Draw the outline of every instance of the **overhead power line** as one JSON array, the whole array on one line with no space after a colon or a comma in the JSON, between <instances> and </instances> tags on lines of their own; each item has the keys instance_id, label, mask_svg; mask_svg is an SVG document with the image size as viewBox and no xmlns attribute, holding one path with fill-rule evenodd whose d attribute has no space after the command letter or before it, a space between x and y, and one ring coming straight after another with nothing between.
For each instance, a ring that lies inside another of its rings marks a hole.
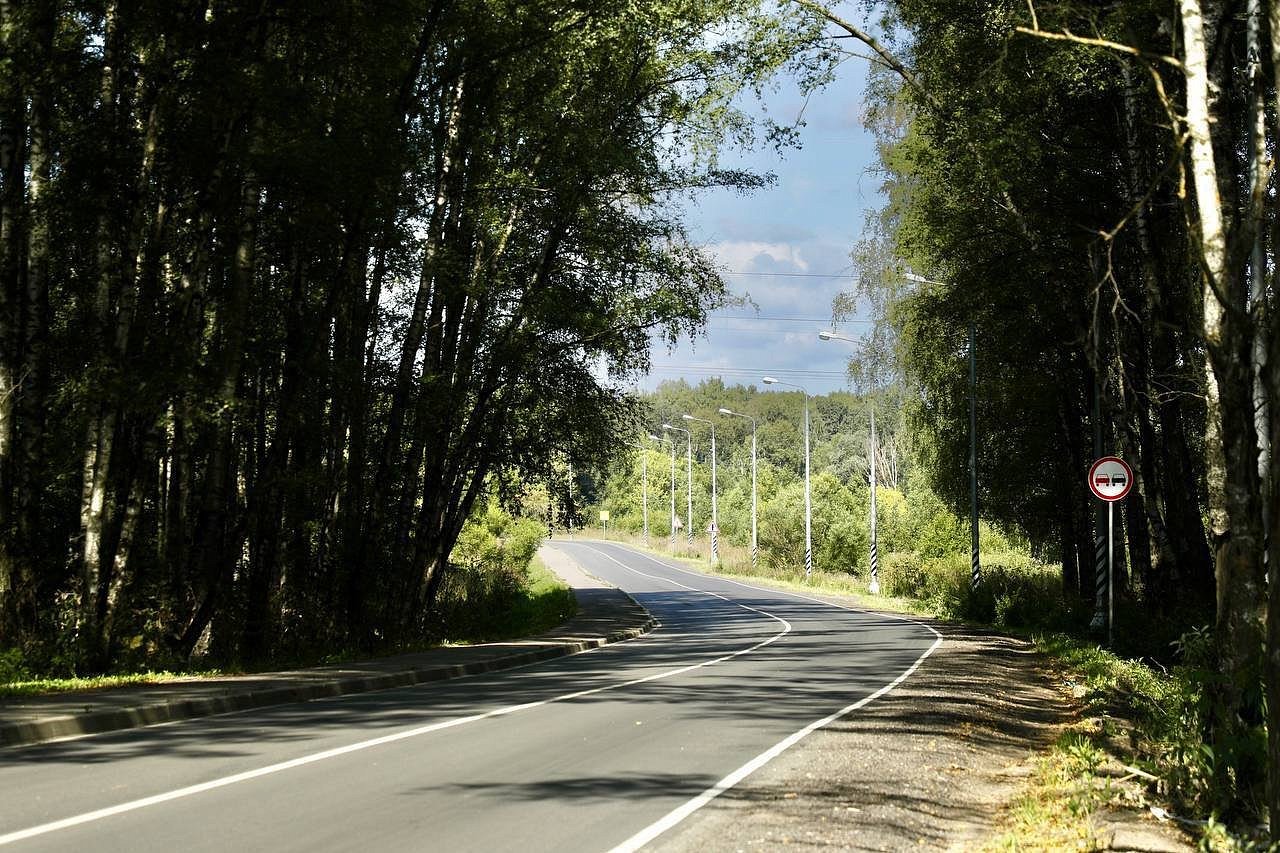
<instances>
[{"instance_id":1,"label":"overhead power line","mask_svg":"<svg viewBox=\"0 0 1280 853\"><path fill-rule=\"evenodd\" d=\"M820 273L766 272L768 271L740 271L722 270L721 272L728 275L758 276L796 277L813 278L836 279L853 279L859 277L855 274L841 273L824 274Z\"/></svg>"},{"instance_id":2,"label":"overhead power line","mask_svg":"<svg viewBox=\"0 0 1280 853\"><path fill-rule=\"evenodd\" d=\"M696 365L689 366L675 365L660 365L650 367L650 372L687 373L712 375L753 376L761 378L767 375L775 375L792 377L833 378L842 378L846 376L845 371L774 368L732 368Z\"/></svg>"},{"instance_id":3,"label":"overhead power line","mask_svg":"<svg viewBox=\"0 0 1280 853\"><path fill-rule=\"evenodd\" d=\"M761 315L728 315L711 313L708 318L717 320L726 319L776 322L797 322L822 324L824 328L830 327L832 322L830 317L785 317ZM863 319L843 320L841 323L866 324L872 324L876 321Z\"/></svg>"}]
</instances>

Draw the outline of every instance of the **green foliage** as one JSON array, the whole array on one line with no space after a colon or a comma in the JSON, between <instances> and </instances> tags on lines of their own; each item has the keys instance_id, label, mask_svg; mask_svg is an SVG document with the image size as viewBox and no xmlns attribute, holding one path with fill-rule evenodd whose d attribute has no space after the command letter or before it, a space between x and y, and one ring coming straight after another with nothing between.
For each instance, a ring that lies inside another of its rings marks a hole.
<instances>
[{"instance_id":1,"label":"green foliage","mask_svg":"<svg viewBox=\"0 0 1280 853\"><path fill-rule=\"evenodd\" d=\"M867 515L865 505L859 507L857 498L831 474L824 472L813 479L811 496L812 510L811 533L814 565L824 570L857 574L867 565L869 536L866 523L859 520ZM785 487L767 504L761 516L759 539L762 556L773 566L802 566L804 562L805 528L803 483L794 483Z\"/></svg>"},{"instance_id":2,"label":"green foliage","mask_svg":"<svg viewBox=\"0 0 1280 853\"><path fill-rule=\"evenodd\" d=\"M917 553L894 552L887 555L881 561L880 580L887 595L917 598L927 602L931 610L947 617L1020 630L1062 630L1079 625L1080 614L1072 612L1063 601L1060 575L1055 568L1042 565L1024 553L982 553L982 580L976 589L972 586L970 560L967 552L940 557L926 557Z\"/></svg>"},{"instance_id":3,"label":"green foliage","mask_svg":"<svg viewBox=\"0 0 1280 853\"><path fill-rule=\"evenodd\" d=\"M463 602L484 599L500 602L515 595L525 584L528 567L539 546L547 534L543 525L529 519L515 519L494 503L490 504L467 521L449 557L450 564L457 570L451 576L449 588L452 596Z\"/></svg>"},{"instance_id":4,"label":"green foliage","mask_svg":"<svg viewBox=\"0 0 1280 853\"><path fill-rule=\"evenodd\" d=\"M907 487L910 497L906 514L906 525L912 549L926 558L938 558L948 555L962 553L970 547L970 533L962 520L941 501L927 484L923 472L914 477Z\"/></svg>"},{"instance_id":5,"label":"green foliage","mask_svg":"<svg viewBox=\"0 0 1280 853\"><path fill-rule=\"evenodd\" d=\"M33 676L26 664L22 650L15 648L0 649L0 684L30 680Z\"/></svg>"},{"instance_id":6,"label":"green foliage","mask_svg":"<svg viewBox=\"0 0 1280 853\"><path fill-rule=\"evenodd\" d=\"M768 178L718 166L721 151L778 136L742 108L785 68L817 83L831 66L830 50L811 51L819 24L760 0L650 0L583 3L407 0L262 5L70 2L6 9L0 36L0 123L6 143L0 244L0 371L2 506L20 509L0 519L0 639L28 650L30 665L87 672L206 658L242 662L420 642L440 623L439 596L510 595L528 548L525 531L494 532L468 518L494 482L503 494L543 481L531 518L568 505L568 466L581 472L604 461L636 408L621 389L648 366L652 339L674 341L697 332L726 287L710 256L686 234L678 200L712 187L748 191Z\"/></svg>"},{"instance_id":7,"label":"green foliage","mask_svg":"<svg viewBox=\"0 0 1280 853\"><path fill-rule=\"evenodd\" d=\"M813 559L817 570L847 573L866 580L870 545L868 470L869 408L877 406L881 445L877 506L878 546L881 557L899 551L934 561L969 553L968 521L960 518L932 491L926 472L914 462L902 437L906 426L889 406L902 403L895 393L864 397L840 392L811 398L811 466ZM642 437L658 424L679 421L683 413L717 420L718 496L721 542L745 548L751 543L750 422L716 414L721 407L749 415L758 421L757 443L762 453L757 472L760 557L776 571L804 565L804 493L801 421L803 400L796 394L767 392L710 379L693 388L682 382L665 383L640 401L651 419L636 432ZM671 486L669 456L655 445L639 451L625 435L614 443L620 450L603 481L598 509L609 510L611 528L637 534L643 527L640 453L647 461L650 528L653 537L665 537L669 529ZM709 441L695 428L693 451L693 530L703 537L711 514ZM687 472L685 436L676 433L676 512L682 521L687 514ZM982 538L989 550L1026 554L1027 543L984 522ZM1022 606L1006 593L999 607L1013 619ZM987 604L984 611L995 612L995 603ZM984 606L971 602L965 604L982 611ZM597 508L587 510L594 521Z\"/></svg>"}]
</instances>

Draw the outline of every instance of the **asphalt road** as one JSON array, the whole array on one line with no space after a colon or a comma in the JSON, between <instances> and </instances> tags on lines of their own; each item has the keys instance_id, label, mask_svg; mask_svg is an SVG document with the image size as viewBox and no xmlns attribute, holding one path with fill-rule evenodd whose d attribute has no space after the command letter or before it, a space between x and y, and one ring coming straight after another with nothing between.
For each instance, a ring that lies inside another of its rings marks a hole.
<instances>
[{"instance_id":1,"label":"asphalt road","mask_svg":"<svg viewBox=\"0 0 1280 853\"><path fill-rule=\"evenodd\" d=\"M635 848L698 817L695 810L824 722L857 709L902 680L941 640L926 626L693 573L611 543L557 543L588 571L629 592L656 616L661 626L646 637L529 667L454 681L258 710L0 752L0 844L23 850L283 850L600 851Z\"/></svg>"}]
</instances>

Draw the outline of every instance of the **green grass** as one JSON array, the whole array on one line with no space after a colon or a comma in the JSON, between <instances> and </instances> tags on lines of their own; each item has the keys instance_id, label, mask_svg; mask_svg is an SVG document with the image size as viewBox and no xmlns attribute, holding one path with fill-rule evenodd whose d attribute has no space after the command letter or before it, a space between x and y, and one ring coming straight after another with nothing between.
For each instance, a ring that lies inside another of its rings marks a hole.
<instances>
[{"instance_id":1,"label":"green grass","mask_svg":"<svg viewBox=\"0 0 1280 853\"><path fill-rule=\"evenodd\" d=\"M278 657L257 667L198 668L187 671L147 671L84 677L40 677L26 671L16 659L16 652L0 654L0 698L6 698L151 685L205 678L350 662L370 658L369 653L340 648L305 657ZM578 609L573 591L543 565L535 555L528 567L526 581L507 607L479 623L472 622L441 643L425 643L378 650L386 655L416 652L443 645L465 645L533 636L550 630L573 616Z\"/></svg>"},{"instance_id":2,"label":"green grass","mask_svg":"<svg viewBox=\"0 0 1280 853\"><path fill-rule=\"evenodd\" d=\"M140 686L237 674L229 671L215 669L186 672L161 671L87 677L51 678L34 678L8 681L0 684L0 698L11 698L36 695L98 690L130 686Z\"/></svg>"},{"instance_id":3,"label":"green grass","mask_svg":"<svg viewBox=\"0 0 1280 853\"><path fill-rule=\"evenodd\" d=\"M1052 748L1038 759L1031 780L1005 809L994 833L980 848L985 851L1024 851L1101 850L1101 841L1092 817L1096 811L1114 799L1117 790L1111 779L1100 776L1098 772L1107 756L1096 745L1088 723L1080 723L1069 728Z\"/></svg>"}]
</instances>

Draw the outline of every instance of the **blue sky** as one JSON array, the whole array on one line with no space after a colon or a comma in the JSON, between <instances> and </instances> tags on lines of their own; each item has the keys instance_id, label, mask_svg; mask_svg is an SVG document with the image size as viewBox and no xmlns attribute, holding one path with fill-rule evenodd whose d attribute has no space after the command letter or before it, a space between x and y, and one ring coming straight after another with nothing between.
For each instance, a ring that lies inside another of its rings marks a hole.
<instances>
[{"instance_id":1,"label":"blue sky","mask_svg":"<svg viewBox=\"0 0 1280 853\"><path fill-rule=\"evenodd\" d=\"M780 124L794 120L803 110L802 148L786 151L781 157L771 148L724 157L722 165L775 173L776 185L744 197L724 190L703 194L686 207L690 235L719 261L733 294L750 296L758 307L729 308L714 313L703 337L683 341L673 352L656 343L652 352L653 371L639 385L649 391L661 381L683 377L693 385L710 375L720 375L727 384L757 384L769 372L799 383L815 395L847 388L844 369L852 344L818 341L817 331L830 326L832 297L851 286L849 254L864 227L867 210L880 207L879 178L869 170L875 161L874 141L861 125L866 61L852 58L840 67L836 82L807 100L787 81L764 105ZM841 331L857 337L866 326L845 323Z\"/></svg>"}]
</instances>

